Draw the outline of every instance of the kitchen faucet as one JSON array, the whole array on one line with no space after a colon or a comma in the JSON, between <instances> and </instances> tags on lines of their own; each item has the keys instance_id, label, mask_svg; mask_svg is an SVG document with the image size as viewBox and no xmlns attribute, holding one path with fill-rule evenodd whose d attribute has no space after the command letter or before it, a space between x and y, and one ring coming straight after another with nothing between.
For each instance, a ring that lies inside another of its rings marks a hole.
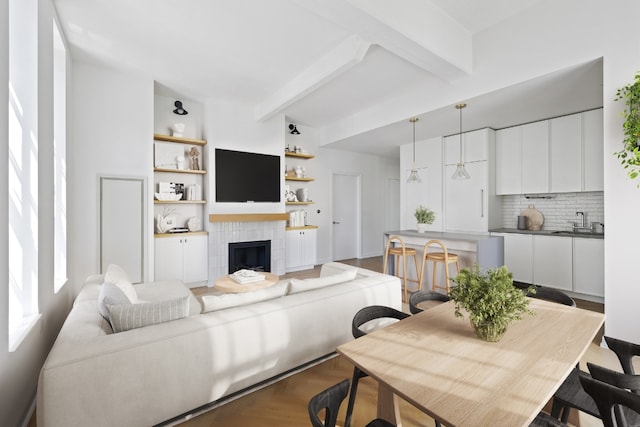
<instances>
[{"instance_id":1,"label":"kitchen faucet","mask_svg":"<svg viewBox=\"0 0 640 427\"><path fill-rule=\"evenodd\" d=\"M588 228L585 225L585 216L584 212L580 211L576 212L576 216L578 216L580 221L578 222L572 221L568 221L573 224L573 231L593 231L593 224L590 224Z\"/></svg>"}]
</instances>

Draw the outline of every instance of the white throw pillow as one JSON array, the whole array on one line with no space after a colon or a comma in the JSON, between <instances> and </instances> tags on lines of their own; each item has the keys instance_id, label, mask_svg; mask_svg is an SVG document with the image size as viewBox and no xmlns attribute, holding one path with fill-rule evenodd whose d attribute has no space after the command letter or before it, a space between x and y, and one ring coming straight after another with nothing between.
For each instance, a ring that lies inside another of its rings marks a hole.
<instances>
[{"instance_id":1,"label":"white throw pillow","mask_svg":"<svg viewBox=\"0 0 640 427\"><path fill-rule=\"evenodd\" d=\"M357 269L347 270L342 272L322 277L306 279L291 279L288 293L289 295L297 293L304 292L328 286L332 286L338 284L354 280L357 274Z\"/></svg>"},{"instance_id":2,"label":"white throw pillow","mask_svg":"<svg viewBox=\"0 0 640 427\"><path fill-rule=\"evenodd\" d=\"M110 264L107 268L104 279L105 282L109 282L115 285L121 289L125 294L131 303L137 303L137 294L134 288L125 271L119 266L115 264Z\"/></svg>"},{"instance_id":3,"label":"white throw pillow","mask_svg":"<svg viewBox=\"0 0 640 427\"><path fill-rule=\"evenodd\" d=\"M289 283L290 281L286 280L270 287L244 293L231 293L219 295L202 295L203 308L203 312L209 312L234 307L241 306L277 298L286 295Z\"/></svg>"},{"instance_id":4,"label":"white throw pillow","mask_svg":"<svg viewBox=\"0 0 640 427\"><path fill-rule=\"evenodd\" d=\"M101 287L98 299L98 308L101 315L109 322L109 313L107 305L131 305L132 303L122 289L114 284L109 282L104 282Z\"/></svg>"},{"instance_id":5,"label":"white throw pillow","mask_svg":"<svg viewBox=\"0 0 640 427\"><path fill-rule=\"evenodd\" d=\"M122 332L128 330L166 322L187 317L189 313L189 296L185 296L180 298L169 300L151 303L107 305L109 316L114 333Z\"/></svg>"}]
</instances>

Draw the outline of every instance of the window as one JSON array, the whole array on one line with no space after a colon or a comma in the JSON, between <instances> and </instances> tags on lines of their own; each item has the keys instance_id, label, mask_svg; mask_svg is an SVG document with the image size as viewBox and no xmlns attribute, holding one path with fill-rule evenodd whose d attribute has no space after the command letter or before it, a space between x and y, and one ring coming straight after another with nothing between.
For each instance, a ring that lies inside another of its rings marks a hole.
<instances>
[{"instance_id":1,"label":"window","mask_svg":"<svg viewBox=\"0 0 640 427\"><path fill-rule=\"evenodd\" d=\"M67 179L66 156L66 83L67 75L66 71L67 53L55 18L53 24L53 127L54 137L53 141L54 161L53 169L54 203L54 292L58 292L67 281L67 241L66 226L67 220L66 191Z\"/></svg>"},{"instance_id":2,"label":"window","mask_svg":"<svg viewBox=\"0 0 640 427\"><path fill-rule=\"evenodd\" d=\"M9 94L8 131L9 140L8 173L9 263L9 350L14 352L30 328L38 318L38 140L37 125L38 111L37 22L37 0L9 0Z\"/></svg>"}]
</instances>

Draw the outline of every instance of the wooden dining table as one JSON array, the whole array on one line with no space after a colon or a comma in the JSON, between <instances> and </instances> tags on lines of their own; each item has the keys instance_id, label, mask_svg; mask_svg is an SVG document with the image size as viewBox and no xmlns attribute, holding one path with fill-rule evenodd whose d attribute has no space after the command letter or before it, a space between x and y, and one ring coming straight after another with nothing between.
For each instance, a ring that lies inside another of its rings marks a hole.
<instances>
[{"instance_id":1,"label":"wooden dining table","mask_svg":"<svg viewBox=\"0 0 640 427\"><path fill-rule=\"evenodd\" d=\"M464 318L454 317L454 302L444 303L370 333L338 347L337 352L378 381L378 417L401 427L396 397L406 400L428 415L448 426L527 426L553 395L555 391L580 360L604 322L604 314L532 298L529 306L535 314L525 315L523 319L512 322L500 342L486 342L476 337L465 312Z\"/></svg>"}]
</instances>

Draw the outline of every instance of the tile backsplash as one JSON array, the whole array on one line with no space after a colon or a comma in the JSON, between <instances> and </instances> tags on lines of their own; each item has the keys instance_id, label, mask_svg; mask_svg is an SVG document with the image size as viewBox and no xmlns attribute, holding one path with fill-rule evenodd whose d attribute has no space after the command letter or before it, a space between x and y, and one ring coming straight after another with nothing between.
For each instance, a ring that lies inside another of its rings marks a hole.
<instances>
[{"instance_id":1,"label":"tile backsplash","mask_svg":"<svg viewBox=\"0 0 640 427\"><path fill-rule=\"evenodd\" d=\"M604 192L582 192L580 193L564 193L533 195L528 199L523 195L516 195L502 196L503 208L503 228L517 228L517 217L521 211L532 205L544 216L543 230L571 230L572 226L568 221L579 221L576 212L580 211L585 213L585 225L588 226L590 222L599 222L605 224L604 217Z\"/></svg>"}]
</instances>

